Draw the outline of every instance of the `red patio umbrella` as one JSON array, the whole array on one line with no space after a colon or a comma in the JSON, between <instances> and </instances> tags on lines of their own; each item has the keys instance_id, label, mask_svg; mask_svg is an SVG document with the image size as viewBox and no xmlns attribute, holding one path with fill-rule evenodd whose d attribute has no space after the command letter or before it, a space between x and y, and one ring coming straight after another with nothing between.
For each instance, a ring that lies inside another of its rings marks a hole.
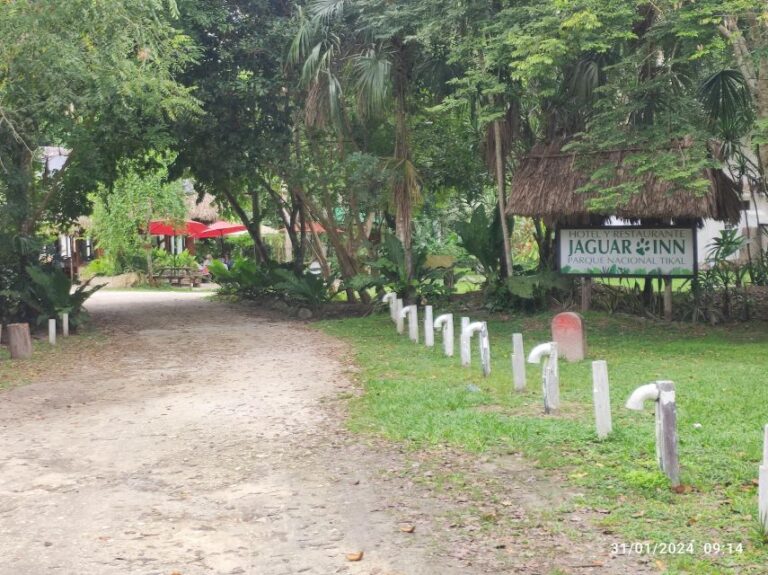
<instances>
[{"instance_id":1,"label":"red patio umbrella","mask_svg":"<svg viewBox=\"0 0 768 575\"><path fill-rule=\"evenodd\" d=\"M179 235L192 236L206 229L206 225L197 221L187 220L179 222L175 222L171 220L157 220L149 222L149 231L150 235L161 236L177 236Z\"/></svg>"},{"instance_id":2,"label":"red patio umbrella","mask_svg":"<svg viewBox=\"0 0 768 575\"><path fill-rule=\"evenodd\" d=\"M218 237L239 233L247 230L246 226L239 224L222 221L218 221L201 231L194 234L195 239L202 239Z\"/></svg>"}]
</instances>

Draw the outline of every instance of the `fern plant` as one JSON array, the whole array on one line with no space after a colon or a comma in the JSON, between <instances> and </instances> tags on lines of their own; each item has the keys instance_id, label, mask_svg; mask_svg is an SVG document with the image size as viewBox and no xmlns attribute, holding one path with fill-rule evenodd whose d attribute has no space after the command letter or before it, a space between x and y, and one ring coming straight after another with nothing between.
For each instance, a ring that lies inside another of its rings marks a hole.
<instances>
[{"instance_id":1,"label":"fern plant","mask_svg":"<svg viewBox=\"0 0 768 575\"><path fill-rule=\"evenodd\" d=\"M83 307L85 301L103 286L90 287L90 280L81 284L73 292L71 279L59 268L55 267L45 269L38 266L27 266L26 271L31 281L26 291L22 296L25 303L36 312L38 325L45 323L48 319L60 317L64 313L69 314L70 325L76 328L80 324L85 313Z\"/></svg>"}]
</instances>

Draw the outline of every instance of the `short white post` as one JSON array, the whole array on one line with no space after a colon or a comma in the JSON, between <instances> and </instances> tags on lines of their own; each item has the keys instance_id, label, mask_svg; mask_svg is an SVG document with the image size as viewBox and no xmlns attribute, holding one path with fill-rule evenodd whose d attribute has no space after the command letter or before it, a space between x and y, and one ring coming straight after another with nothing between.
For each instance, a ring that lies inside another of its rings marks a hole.
<instances>
[{"instance_id":1,"label":"short white post","mask_svg":"<svg viewBox=\"0 0 768 575\"><path fill-rule=\"evenodd\" d=\"M404 334L404 318L402 313L403 311L403 302L401 298L397 298L395 302L396 324L397 334Z\"/></svg>"},{"instance_id":2,"label":"short white post","mask_svg":"<svg viewBox=\"0 0 768 575\"><path fill-rule=\"evenodd\" d=\"M764 532L768 533L768 424L764 429L764 435L763 458L762 464L759 469L759 518L763 527Z\"/></svg>"},{"instance_id":3,"label":"short white post","mask_svg":"<svg viewBox=\"0 0 768 575\"><path fill-rule=\"evenodd\" d=\"M479 333L479 339L480 357L484 376L487 377L491 374L491 360L489 336L487 326L487 322L482 322L482 327Z\"/></svg>"},{"instance_id":4,"label":"short white post","mask_svg":"<svg viewBox=\"0 0 768 575\"><path fill-rule=\"evenodd\" d=\"M48 320L48 327L49 343L52 345L56 345L56 319L52 318Z\"/></svg>"},{"instance_id":5,"label":"short white post","mask_svg":"<svg viewBox=\"0 0 768 575\"><path fill-rule=\"evenodd\" d=\"M526 386L525 359L523 340L522 334L518 333L513 334L513 351L511 360L513 373L514 387L516 391L520 392L525 390Z\"/></svg>"},{"instance_id":6,"label":"short white post","mask_svg":"<svg viewBox=\"0 0 768 575\"><path fill-rule=\"evenodd\" d=\"M607 437L612 431L612 423L610 401L609 383L607 365L605 361L600 360L592 362L593 386L593 396L594 402L596 430L598 438L603 439Z\"/></svg>"},{"instance_id":7,"label":"short white post","mask_svg":"<svg viewBox=\"0 0 768 575\"><path fill-rule=\"evenodd\" d=\"M434 347L434 330L433 311L433 307L429 305L425 307L424 328L424 339L426 347Z\"/></svg>"},{"instance_id":8,"label":"short white post","mask_svg":"<svg viewBox=\"0 0 768 575\"><path fill-rule=\"evenodd\" d=\"M454 335L453 314L444 314L435 319L434 324L434 330L442 329L443 349L445 356L450 357L454 356Z\"/></svg>"},{"instance_id":9,"label":"short white post","mask_svg":"<svg viewBox=\"0 0 768 575\"><path fill-rule=\"evenodd\" d=\"M471 355L470 343L468 333L468 328L470 324L470 318L466 317L462 317L461 320L460 343L460 351L461 365L466 367L470 365Z\"/></svg>"},{"instance_id":10,"label":"short white post","mask_svg":"<svg viewBox=\"0 0 768 575\"><path fill-rule=\"evenodd\" d=\"M69 336L69 314L67 313L63 313L62 316L62 333L65 337Z\"/></svg>"},{"instance_id":11,"label":"short white post","mask_svg":"<svg viewBox=\"0 0 768 575\"><path fill-rule=\"evenodd\" d=\"M387 303L389 307L390 317L393 322L397 322L395 313L396 309L396 305L397 295L395 292L387 292L382 298L382 303Z\"/></svg>"},{"instance_id":12,"label":"short white post","mask_svg":"<svg viewBox=\"0 0 768 575\"><path fill-rule=\"evenodd\" d=\"M651 400L655 401L656 425L656 450L657 458L660 468L669 478L673 487L680 485L679 473L678 442L676 415L676 401L674 383L670 381L658 381L641 386L634 391L626 403L627 409L641 411L645 401Z\"/></svg>"},{"instance_id":13,"label":"short white post","mask_svg":"<svg viewBox=\"0 0 768 575\"><path fill-rule=\"evenodd\" d=\"M419 343L419 331L418 312L418 308L416 305L408 306L409 311L408 316L409 336L410 340L415 343Z\"/></svg>"},{"instance_id":14,"label":"short white post","mask_svg":"<svg viewBox=\"0 0 768 575\"><path fill-rule=\"evenodd\" d=\"M559 374L557 345L554 341L536 346L532 349L528 358L528 363L539 364L543 359L542 372L542 387L545 413L548 414L552 411L558 409L560 405L559 384Z\"/></svg>"}]
</instances>

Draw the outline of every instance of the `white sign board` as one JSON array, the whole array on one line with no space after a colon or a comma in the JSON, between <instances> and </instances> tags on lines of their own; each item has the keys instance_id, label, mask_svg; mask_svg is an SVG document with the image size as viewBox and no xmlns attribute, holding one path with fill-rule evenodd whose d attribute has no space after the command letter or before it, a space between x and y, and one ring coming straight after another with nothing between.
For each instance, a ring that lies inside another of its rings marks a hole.
<instances>
[{"instance_id":1,"label":"white sign board","mask_svg":"<svg viewBox=\"0 0 768 575\"><path fill-rule=\"evenodd\" d=\"M660 276L689 277L696 274L696 234L693 228L650 228L619 226L609 226L600 228L558 229L558 265L560 272L564 274L588 276Z\"/></svg>"}]
</instances>

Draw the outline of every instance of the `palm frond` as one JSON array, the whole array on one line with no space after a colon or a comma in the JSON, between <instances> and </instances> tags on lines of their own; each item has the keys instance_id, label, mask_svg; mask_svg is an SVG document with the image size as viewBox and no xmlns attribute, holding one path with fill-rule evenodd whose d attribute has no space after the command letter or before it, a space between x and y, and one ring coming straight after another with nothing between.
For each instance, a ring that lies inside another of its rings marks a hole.
<instances>
[{"instance_id":1,"label":"palm frond","mask_svg":"<svg viewBox=\"0 0 768 575\"><path fill-rule=\"evenodd\" d=\"M313 0L308 7L309 12L313 18L327 23L328 22L342 15L346 0Z\"/></svg>"},{"instance_id":2,"label":"palm frond","mask_svg":"<svg viewBox=\"0 0 768 575\"><path fill-rule=\"evenodd\" d=\"M299 7L299 28L290 45L287 61L289 65L296 65L303 60L310 51L312 46L312 42L316 39L319 29L317 22L306 18L303 10Z\"/></svg>"},{"instance_id":3,"label":"palm frond","mask_svg":"<svg viewBox=\"0 0 768 575\"><path fill-rule=\"evenodd\" d=\"M725 128L729 131L738 131L748 129L753 115L753 104L748 85L742 74L738 70L724 69L713 74L702 83L699 90L699 97L706 113L712 123Z\"/></svg>"},{"instance_id":4,"label":"palm frond","mask_svg":"<svg viewBox=\"0 0 768 575\"><path fill-rule=\"evenodd\" d=\"M391 77L392 64L383 51L372 48L355 57L353 63L354 82L358 96L358 105L363 116L371 117L381 114L386 108L390 97Z\"/></svg>"}]
</instances>

